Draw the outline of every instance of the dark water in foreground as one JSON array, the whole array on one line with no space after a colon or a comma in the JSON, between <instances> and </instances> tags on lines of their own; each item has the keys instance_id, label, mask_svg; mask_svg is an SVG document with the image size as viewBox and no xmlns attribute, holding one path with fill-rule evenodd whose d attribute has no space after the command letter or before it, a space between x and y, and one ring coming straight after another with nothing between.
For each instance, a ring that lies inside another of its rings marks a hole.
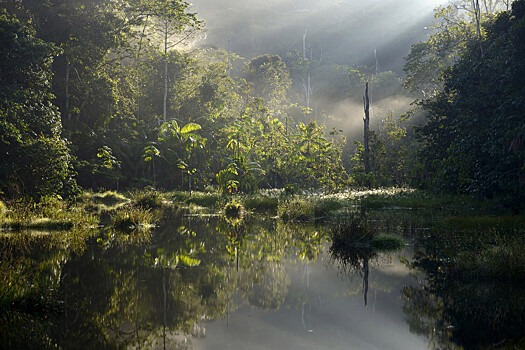
<instances>
[{"instance_id":1,"label":"dark water in foreground","mask_svg":"<svg viewBox=\"0 0 525 350\"><path fill-rule=\"evenodd\" d=\"M0 334L2 348L69 349L391 349L461 348L487 348L524 336L523 323L524 288L507 275L504 282L494 280L484 275L463 279L453 275L463 266L449 263L459 256L434 243L436 238L429 227L436 218L430 213L400 213L388 212L367 218L375 230L402 235L407 243L403 249L388 253L358 254L351 264L331 256L330 226L287 225L265 216L250 217L242 221L230 221L211 216L197 217L178 215L166 220L154 233L124 236L105 231L86 243L60 239L58 234L31 234L18 239L2 237ZM458 238L452 245L462 243Z\"/></svg>"}]
</instances>

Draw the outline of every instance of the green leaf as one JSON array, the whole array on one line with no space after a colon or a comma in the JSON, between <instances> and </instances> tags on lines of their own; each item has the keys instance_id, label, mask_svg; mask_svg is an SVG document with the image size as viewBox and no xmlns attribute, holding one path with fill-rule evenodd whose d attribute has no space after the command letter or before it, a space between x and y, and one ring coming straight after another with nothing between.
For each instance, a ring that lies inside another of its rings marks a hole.
<instances>
[{"instance_id":1,"label":"green leaf","mask_svg":"<svg viewBox=\"0 0 525 350\"><path fill-rule=\"evenodd\" d=\"M196 131L201 130L202 128L199 124L195 123L189 123L185 125L184 125L180 131L180 134L187 134Z\"/></svg>"},{"instance_id":2,"label":"green leaf","mask_svg":"<svg viewBox=\"0 0 525 350\"><path fill-rule=\"evenodd\" d=\"M200 265L201 261L199 259L191 257L190 256L181 254L180 256L179 254L179 260L181 264L185 266L192 267Z\"/></svg>"}]
</instances>

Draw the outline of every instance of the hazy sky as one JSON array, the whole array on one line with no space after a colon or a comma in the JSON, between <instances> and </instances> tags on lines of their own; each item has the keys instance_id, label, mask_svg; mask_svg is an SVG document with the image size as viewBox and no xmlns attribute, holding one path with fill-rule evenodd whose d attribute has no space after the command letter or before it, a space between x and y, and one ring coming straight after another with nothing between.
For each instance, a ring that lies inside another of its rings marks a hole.
<instances>
[{"instance_id":1,"label":"hazy sky","mask_svg":"<svg viewBox=\"0 0 525 350\"><path fill-rule=\"evenodd\" d=\"M203 44L227 49L229 41L232 51L248 57L266 53L277 53L283 55L292 50L302 50L303 38L306 31L306 45L313 59L324 58L325 62L341 64L370 64L376 50L381 69L399 71L403 58L407 54L411 44L424 39L427 34L425 27L432 21L433 9L447 0L255 0L192 0L193 5L200 18L206 20L207 37Z\"/></svg>"}]
</instances>

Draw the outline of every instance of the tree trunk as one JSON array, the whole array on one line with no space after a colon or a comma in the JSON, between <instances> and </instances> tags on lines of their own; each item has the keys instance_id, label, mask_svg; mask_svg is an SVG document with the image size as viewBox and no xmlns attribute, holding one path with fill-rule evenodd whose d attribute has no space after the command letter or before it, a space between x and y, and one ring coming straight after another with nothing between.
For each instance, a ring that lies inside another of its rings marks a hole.
<instances>
[{"instance_id":1,"label":"tree trunk","mask_svg":"<svg viewBox=\"0 0 525 350\"><path fill-rule=\"evenodd\" d=\"M168 55L168 22L166 22L164 36L164 58L163 62L164 66L164 86L163 107L163 122L167 122L167 109L168 87L168 61L167 63Z\"/></svg>"},{"instance_id":2,"label":"tree trunk","mask_svg":"<svg viewBox=\"0 0 525 350\"><path fill-rule=\"evenodd\" d=\"M365 174L368 174L370 171L370 160L369 137L369 108L370 106L368 90L369 88L368 82L366 82L365 87L365 91L363 99L364 101L364 109L365 117L363 118L364 124L364 162Z\"/></svg>"},{"instance_id":3,"label":"tree trunk","mask_svg":"<svg viewBox=\"0 0 525 350\"><path fill-rule=\"evenodd\" d=\"M66 64L65 85L65 110L68 122L71 122L72 114L71 116L70 103L70 94L69 87L70 77L71 65L66 56Z\"/></svg>"},{"instance_id":4,"label":"tree trunk","mask_svg":"<svg viewBox=\"0 0 525 350\"><path fill-rule=\"evenodd\" d=\"M167 108L168 88L168 65L167 58L164 58L164 87L163 106L163 122L167 122Z\"/></svg>"},{"instance_id":5,"label":"tree trunk","mask_svg":"<svg viewBox=\"0 0 525 350\"><path fill-rule=\"evenodd\" d=\"M479 3L479 0L472 0L472 5L474 9L475 13L476 27L476 33L481 55L483 56L482 38L481 31L481 11Z\"/></svg>"}]
</instances>

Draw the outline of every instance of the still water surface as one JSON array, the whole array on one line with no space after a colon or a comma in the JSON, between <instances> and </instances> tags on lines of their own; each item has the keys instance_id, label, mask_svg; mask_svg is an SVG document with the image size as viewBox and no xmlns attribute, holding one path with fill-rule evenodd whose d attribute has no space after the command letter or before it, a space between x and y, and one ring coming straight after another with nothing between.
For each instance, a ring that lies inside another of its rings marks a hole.
<instances>
[{"instance_id":1,"label":"still water surface","mask_svg":"<svg viewBox=\"0 0 525 350\"><path fill-rule=\"evenodd\" d=\"M2 243L3 295L15 295L11 306L2 310L0 321L3 348L132 349L397 349L456 348L456 332L464 307L459 303L448 310L441 289L431 288L422 271L409 268L414 259L422 266L432 260L425 254L430 248L423 245L432 215L418 213L406 215L392 214L369 220L379 231L401 234L407 243L401 251L360 255L350 264L331 256L330 225L319 226L286 224L266 216L249 217L242 221L233 221L211 216L190 216L179 213L166 219L157 231L123 239L122 235L104 231L87 243L76 246L66 245L53 234L27 236L20 245L4 237ZM517 306L523 301L523 288L514 289L506 287ZM487 335L487 342L493 344L505 335ZM519 308L516 315L497 315L502 318L522 315ZM473 317L491 318L482 311Z\"/></svg>"},{"instance_id":2,"label":"still water surface","mask_svg":"<svg viewBox=\"0 0 525 350\"><path fill-rule=\"evenodd\" d=\"M407 284L414 284L414 279L404 265L400 263L397 254L389 257L370 270L368 305L364 305L363 281L360 275L349 276L342 274L336 263L331 262L324 250L315 261L307 262L299 260L295 257L288 257L283 261L284 272L289 282L288 291L281 305L273 310L266 310L252 306L246 303L228 317L206 323L206 337L193 341L194 349L425 349L427 340L411 333L403 315L400 289ZM408 250L398 254L410 254Z\"/></svg>"}]
</instances>

